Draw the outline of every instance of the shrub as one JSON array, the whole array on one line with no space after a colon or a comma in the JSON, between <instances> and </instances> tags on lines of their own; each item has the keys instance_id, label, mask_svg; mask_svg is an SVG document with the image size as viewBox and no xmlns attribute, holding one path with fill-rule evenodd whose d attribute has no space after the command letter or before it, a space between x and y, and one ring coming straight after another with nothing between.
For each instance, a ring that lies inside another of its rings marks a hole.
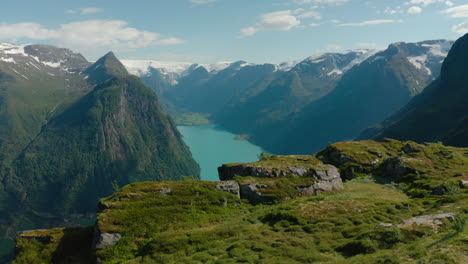
<instances>
[{"instance_id":1,"label":"shrub","mask_svg":"<svg viewBox=\"0 0 468 264\"><path fill-rule=\"evenodd\" d=\"M459 213L460 214L455 215L454 220L452 224L452 228L457 234L460 233L464 232L465 229L468 221L468 219L467 215Z\"/></svg>"}]
</instances>

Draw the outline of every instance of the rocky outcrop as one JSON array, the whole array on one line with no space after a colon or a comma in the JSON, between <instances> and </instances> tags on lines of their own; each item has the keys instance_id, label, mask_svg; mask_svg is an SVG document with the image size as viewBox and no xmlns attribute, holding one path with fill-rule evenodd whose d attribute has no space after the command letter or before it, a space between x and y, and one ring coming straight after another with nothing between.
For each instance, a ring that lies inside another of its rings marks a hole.
<instances>
[{"instance_id":1,"label":"rocky outcrop","mask_svg":"<svg viewBox=\"0 0 468 264\"><path fill-rule=\"evenodd\" d=\"M468 188L468 180L460 180L459 184L460 186L460 188Z\"/></svg>"},{"instance_id":2,"label":"rocky outcrop","mask_svg":"<svg viewBox=\"0 0 468 264\"><path fill-rule=\"evenodd\" d=\"M115 245L122 237L123 236L119 233L110 233L102 232L100 231L98 226L96 226L94 233L95 233L95 237L93 243L93 249L96 250L101 250L109 248Z\"/></svg>"},{"instance_id":3,"label":"rocky outcrop","mask_svg":"<svg viewBox=\"0 0 468 264\"><path fill-rule=\"evenodd\" d=\"M241 197L242 199L246 199L253 203L257 203L268 202L275 200L270 196L266 196L265 193L262 193L262 189L266 189L270 187L270 186L263 184L241 184L240 187L240 191Z\"/></svg>"},{"instance_id":4,"label":"rocky outcrop","mask_svg":"<svg viewBox=\"0 0 468 264\"><path fill-rule=\"evenodd\" d=\"M222 181L217 184L216 189L234 194L235 195L239 198L240 198L240 188L238 183L233 181Z\"/></svg>"},{"instance_id":5,"label":"rocky outcrop","mask_svg":"<svg viewBox=\"0 0 468 264\"><path fill-rule=\"evenodd\" d=\"M416 225L418 226L423 225L431 226L432 228L437 229L441 226L443 225L443 221L445 220L454 221L455 213L445 213L441 214L427 215L415 217L405 220L403 220L400 224L382 223L381 223L377 226L386 227L391 227L393 226L402 228L409 227Z\"/></svg>"},{"instance_id":6,"label":"rocky outcrop","mask_svg":"<svg viewBox=\"0 0 468 264\"><path fill-rule=\"evenodd\" d=\"M344 186L337 168L331 165L323 165L327 169L319 170L314 170L314 175L313 177L317 179L317 182L312 185L308 186L302 186L295 188L298 190L305 196L309 196L318 194L322 192L325 192L337 190L343 190Z\"/></svg>"},{"instance_id":7,"label":"rocky outcrop","mask_svg":"<svg viewBox=\"0 0 468 264\"><path fill-rule=\"evenodd\" d=\"M418 172L406 164L409 160L408 159L410 158L396 157L394 158L390 158L385 161L382 166L383 172L383 176L399 181L404 176L411 173L416 173ZM416 161L418 160L414 159L412 159Z\"/></svg>"},{"instance_id":8,"label":"rocky outcrop","mask_svg":"<svg viewBox=\"0 0 468 264\"><path fill-rule=\"evenodd\" d=\"M324 164L314 158L303 156L273 156L271 159L252 163L236 164L228 164L218 168L219 176L221 180L234 180L238 182L240 191L240 198L248 200L253 203L269 202L275 200L287 198L293 198L290 196L310 196L329 191L340 190L344 188L340 174L337 168L332 165ZM217 188L221 190L227 190L233 185L221 182Z\"/></svg>"}]
</instances>

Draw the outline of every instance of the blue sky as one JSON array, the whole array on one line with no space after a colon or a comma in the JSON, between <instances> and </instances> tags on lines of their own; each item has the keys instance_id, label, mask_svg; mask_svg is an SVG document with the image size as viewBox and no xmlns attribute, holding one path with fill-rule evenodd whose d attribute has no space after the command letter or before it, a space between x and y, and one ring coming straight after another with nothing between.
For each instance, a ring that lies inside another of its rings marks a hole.
<instances>
[{"instance_id":1,"label":"blue sky","mask_svg":"<svg viewBox=\"0 0 468 264\"><path fill-rule=\"evenodd\" d=\"M209 63L219 61L229 61L244 60L257 63L297 60L320 52L337 51L360 48L386 47L389 43L401 41L412 42L430 39L457 38L468 31L468 0L267 0L135 0L131 1L113 0L82 0L78 1L60 0L25 0L2 2L0 22L0 41L18 43L45 43L70 48L83 54L90 60L94 60L111 49L122 59L147 59Z\"/></svg>"}]
</instances>

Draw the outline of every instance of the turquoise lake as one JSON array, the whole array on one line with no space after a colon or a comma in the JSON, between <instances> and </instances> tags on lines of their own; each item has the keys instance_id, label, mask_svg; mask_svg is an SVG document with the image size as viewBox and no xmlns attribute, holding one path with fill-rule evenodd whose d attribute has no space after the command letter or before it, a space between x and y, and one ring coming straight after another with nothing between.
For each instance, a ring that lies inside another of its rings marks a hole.
<instances>
[{"instance_id":1,"label":"turquoise lake","mask_svg":"<svg viewBox=\"0 0 468 264\"><path fill-rule=\"evenodd\" d=\"M201 180L215 181L219 180L218 175L217 168L223 164L238 162L249 162L259 160L257 155L263 152L261 148L246 141L240 141L234 139L236 135L222 130L217 129L214 125L206 125L202 126L179 126L178 128L182 135L185 142L189 147L195 160L197 161L201 168Z\"/></svg>"}]
</instances>

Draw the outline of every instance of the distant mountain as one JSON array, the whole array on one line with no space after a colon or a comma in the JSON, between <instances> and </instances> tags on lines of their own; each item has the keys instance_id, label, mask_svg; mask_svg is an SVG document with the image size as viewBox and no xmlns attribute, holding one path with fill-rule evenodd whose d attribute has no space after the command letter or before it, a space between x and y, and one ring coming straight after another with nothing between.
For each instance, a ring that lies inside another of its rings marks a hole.
<instances>
[{"instance_id":1,"label":"distant mountain","mask_svg":"<svg viewBox=\"0 0 468 264\"><path fill-rule=\"evenodd\" d=\"M285 142L272 148L266 146L268 150L278 153L311 153L325 146L330 142L349 140L357 137L362 130L384 119L407 103L411 98L419 93L438 76L442 62L452 44L452 41L437 40L415 43L393 43L385 50L377 53L351 69L344 74L333 91L318 100L311 103L295 115L291 115L287 121L280 124L268 135L264 133L253 135L252 140L262 146L270 142Z\"/></svg>"},{"instance_id":2,"label":"distant mountain","mask_svg":"<svg viewBox=\"0 0 468 264\"><path fill-rule=\"evenodd\" d=\"M94 212L99 198L108 195L116 188L132 182L152 180L178 180L185 176L199 177L200 170L183 141L173 122L161 108L154 92L143 84L137 77L130 75L113 53L109 53L92 65L82 56L65 49L41 45L21 46L1 43L0 49L0 146L0 234L13 235L15 229L46 226L50 224L76 223L78 217Z\"/></svg>"},{"instance_id":3,"label":"distant mountain","mask_svg":"<svg viewBox=\"0 0 468 264\"><path fill-rule=\"evenodd\" d=\"M456 41L449 53L442 66L440 77L428 86L423 93L413 99L402 109L395 114L384 121L380 126L368 129L359 137L364 138L389 138L406 139L420 142L437 141L441 141L448 145L461 146L468 146L468 34Z\"/></svg>"},{"instance_id":4,"label":"distant mountain","mask_svg":"<svg viewBox=\"0 0 468 264\"><path fill-rule=\"evenodd\" d=\"M213 114L213 119L222 127L239 134L263 135L269 133L272 129L277 130L280 123L290 118L290 116L302 111L304 106L326 95L332 91L344 73L376 52L372 50L358 50L342 53L328 53L310 57L283 71L277 69L267 78L260 78L252 85L243 89L236 95L231 96L226 104Z\"/></svg>"},{"instance_id":5,"label":"distant mountain","mask_svg":"<svg viewBox=\"0 0 468 264\"><path fill-rule=\"evenodd\" d=\"M286 109L280 115L287 116L291 111L295 111L307 102L328 92L343 73L372 54L372 50L358 50L349 52L332 54L321 54L302 61L288 62L277 64L254 64L241 61L229 63L223 62L209 65L203 64L174 63L151 61L123 61L128 70L136 74L149 86L153 88L161 97L162 102L167 108L181 111L213 114L213 118L221 122L225 116L231 116L236 119L244 119L242 112L237 116L237 108L244 104L254 104L247 107L247 112L251 107L258 108L255 101L259 99L268 102L269 98L262 99L260 95L268 94L272 91L282 89L277 86L288 86L294 78L294 73L298 73L299 83L304 86L306 91L297 91L297 96L293 94L294 110ZM256 115L269 110L261 107L256 114L249 114L251 121L255 122ZM280 98L270 104L270 108L274 108L275 104L284 104L284 100ZM238 125L243 127L248 123L241 123L231 126L241 130ZM313 87L309 87L309 83L313 83ZM298 98L302 102L294 102ZM321 84L327 86L322 89Z\"/></svg>"}]
</instances>

